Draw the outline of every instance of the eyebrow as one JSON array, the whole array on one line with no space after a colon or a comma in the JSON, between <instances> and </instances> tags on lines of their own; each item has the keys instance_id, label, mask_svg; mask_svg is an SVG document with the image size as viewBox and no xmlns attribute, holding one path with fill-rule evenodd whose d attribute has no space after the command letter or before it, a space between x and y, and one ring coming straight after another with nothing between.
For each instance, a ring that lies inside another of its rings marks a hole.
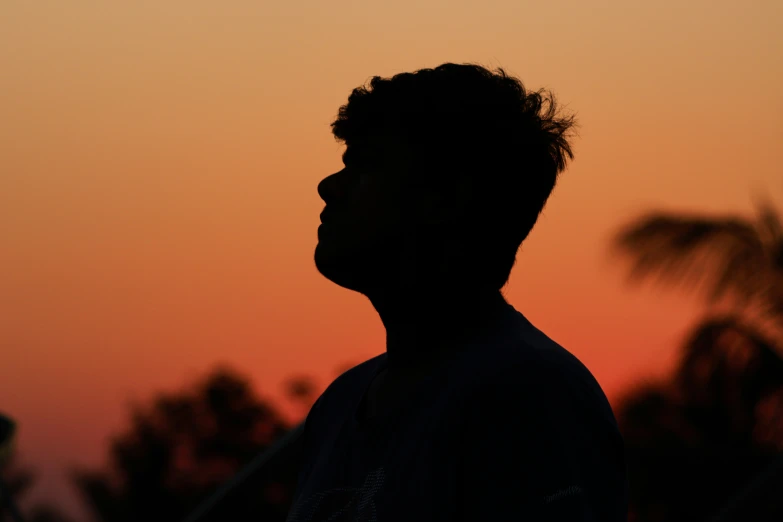
<instances>
[{"instance_id":1,"label":"eyebrow","mask_svg":"<svg viewBox=\"0 0 783 522\"><path fill-rule=\"evenodd\" d=\"M349 161L354 162L360 162L365 163L373 158L376 153L374 148L365 146L358 146L354 145L354 146L347 148L342 155L342 161L347 166Z\"/></svg>"}]
</instances>

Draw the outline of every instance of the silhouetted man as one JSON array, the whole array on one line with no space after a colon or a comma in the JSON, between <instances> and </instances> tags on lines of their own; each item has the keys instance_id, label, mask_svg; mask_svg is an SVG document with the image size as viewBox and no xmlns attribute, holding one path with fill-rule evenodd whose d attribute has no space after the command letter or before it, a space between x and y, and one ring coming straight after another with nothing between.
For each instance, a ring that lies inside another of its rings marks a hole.
<instances>
[{"instance_id":1,"label":"silhouetted man","mask_svg":"<svg viewBox=\"0 0 783 522\"><path fill-rule=\"evenodd\" d=\"M626 482L623 444L610 405L591 373L571 354L538 330L505 300L500 290L506 283L520 245L531 230L571 152L568 139L574 120L560 114L550 93L527 91L516 78L475 65L448 64L388 78L373 77L369 86L355 89L332 125L334 137L346 144L343 169L322 180L317 189L325 204L314 257L318 270L332 282L365 295L376 309L386 329L386 352L345 372L331 384L314 405L306 420L302 467L289 522L538 521L626 521Z\"/></svg>"}]
</instances>

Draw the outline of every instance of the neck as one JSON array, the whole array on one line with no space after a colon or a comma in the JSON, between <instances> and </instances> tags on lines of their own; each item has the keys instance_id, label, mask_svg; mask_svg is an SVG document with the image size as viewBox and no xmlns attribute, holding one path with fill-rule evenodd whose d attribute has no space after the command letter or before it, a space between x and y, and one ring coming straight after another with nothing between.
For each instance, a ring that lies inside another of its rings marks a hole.
<instances>
[{"instance_id":1,"label":"neck","mask_svg":"<svg viewBox=\"0 0 783 522\"><path fill-rule=\"evenodd\" d=\"M494 323L507 304L500 290L467 290L463 288L431 290L403 295L390 291L371 296L370 300L379 314L386 329L386 345L388 361L387 372L392 373L412 372L429 367L455 348L455 343L465 340L484 331Z\"/></svg>"}]
</instances>

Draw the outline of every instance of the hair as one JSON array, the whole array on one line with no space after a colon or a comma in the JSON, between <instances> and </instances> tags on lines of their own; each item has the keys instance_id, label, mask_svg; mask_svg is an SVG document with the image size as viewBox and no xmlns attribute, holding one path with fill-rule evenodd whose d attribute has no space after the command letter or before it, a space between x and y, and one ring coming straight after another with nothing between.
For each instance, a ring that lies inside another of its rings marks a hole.
<instances>
[{"instance_id":1,"label":"hair","mask_svg":"<svg viewBox=\"0 0 783 522\"><path fill-rule=\"evenodd\" d=\"M528 91L519 79L509 75L500 67L494 72L476 64L445 63L437 67L397 74L390 78L372 77L368 84L355 88L331 125L334 137L348 146L375 132L390 132L406 140L413 149L416 173L439 183L451 176L468 174L473 182L476 213L470 217L476 226L471 245L474 265L489 284L499 289L505 285L515 263L517 251L534 226L568 160L574 158L569 140L576 125L574 115L562 115L553 94L547 90Z\"/></svg>"}]
</instances>

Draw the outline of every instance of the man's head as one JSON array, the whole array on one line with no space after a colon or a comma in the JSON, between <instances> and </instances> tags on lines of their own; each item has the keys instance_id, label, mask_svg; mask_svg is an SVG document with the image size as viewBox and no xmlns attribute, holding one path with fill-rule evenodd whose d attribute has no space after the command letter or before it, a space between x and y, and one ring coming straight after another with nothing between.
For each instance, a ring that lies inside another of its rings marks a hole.
<instances>
[{"instance_id":1,"label":"man's head","mask_svg":"<svg viewBox=\"0 0 783 522\"><path fill-rule=\"evenodd\" d=\"M499 290L507 281L519 247L532 229L572 151L567 138L574 125L573 117L559 115L553 96L543 91L531 92L502 69L493 72L477 65L447 63L435 68L399 74L390 78L372 77L369 86L355 88L332 125L334 137L348 146L343 157L345 168L323 180L317 189L325 204L314 261L322 274L337 284L366 294L377 288L400 283L401 272L415 265L428 281L441 277L452 280L439 282Z\"/></svg>"}]
</instances>

